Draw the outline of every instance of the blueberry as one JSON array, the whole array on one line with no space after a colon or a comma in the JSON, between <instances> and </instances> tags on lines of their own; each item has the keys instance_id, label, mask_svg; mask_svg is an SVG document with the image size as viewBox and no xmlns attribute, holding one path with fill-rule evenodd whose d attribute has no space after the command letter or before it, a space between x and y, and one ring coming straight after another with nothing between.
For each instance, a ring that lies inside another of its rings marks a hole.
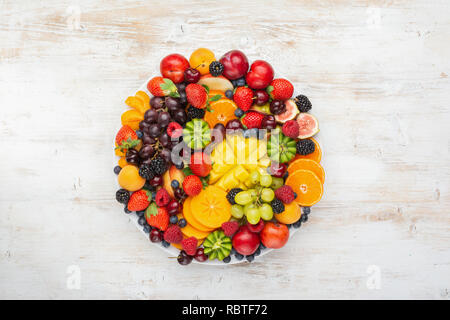
<instances>
[{"instance_id":1,"label":"blueberry","mask_svg":"<svg viewBox=\"0 0 450 320\"><path fill-rule=\"evenodd\" d=\"M143 188L152 192L157 190L154 188L156 187L151 186L147 180Z\"/></svg>"},{"instance_id":2,"label":"blueberry","mask_svg":"<svg viewBox=\"0 0 450 320\"><path fill-rule=\"evenodd\" d=\"M255 251L254 255L257 256L259 256L261 253L261 249L259 248Z\"/></svg>"},{"instance_id":3,"label":"blueberry","mask_svg":"<svg viewBox=\"0 0 450 320\"><path fill-rule=\"evenodd\" d=\"M247 255L246 258L248 262L252 262L255 258L256 257L252 254L253 255Z\"/></svg>"},{"instance_id":4,"label":"blueberry","mask_svg":"<svg viewBox=\"0 0 450 320\"><path fill-rule=\"evenodd\" d=\"M242 109L238 108L237 108L234 113L236 117L240 118L241 117L244 115L244 111Z\"/></svg>"},{"instance_id":5,"label":"blueberry","mask_svg":"<svg viewBox=\"0 0 450 320\"><path fill-rule=\"evenodd\" d=\"M295 191L294 193L294 199L298 198L297 197L297 193Z\"/></svg>"},{"instance_id":6,"label":"blueberry","mask_svg":"<svg viewBox=\"0 0 450 320\"><path fill-rule=\"evenodd\" d=\"M141 210L143 211L137 211L136 213L139 218L144 216L145 212L145 210Z\"/></svg>"},{"instance_id":7,"label":"blueberry","mask_svg":"<svg viewBox=\"0 0 450 320\"><path fill-rule=\"evenodd\" d=\"M227 90L226 92L225 90L225 95L228 99L232 99L233 97L233 91L231 90Z\"/></svg>"},{"instance_id":8,"label":"blueberry","mask_svg":"<svg viewBox=\"0 0 450 320\"><path fill-rule=\"evenodd\" d=\"M251 134L250 130L245 130L243 135L245 139L246 138L249 138L250 136L250 132Z\"/></svg>"},{"instance_id":9,"label":"blueberry","mask_svg":"<svg viewBox=\"0 0 450 320\"><path fill-rule=\"evenodd\" d=\"M156 198L156 192L153 192L152 195L152 200L154 201Z\"/></svg>"},{"instance_id":10,"label":"blueberry","mask_svg":"<svg viewBox=\"0 0 450 320\"><path fill-rule=\"evenodd\" d=\"M230 256L228 256L226 257L222 260L224 263L229 263L231 261L231 257Z\"/></svg>"},{"instance_id":11,"label":"blueberry","mask_svg":"<svg viewBox=\"0 0 450 320\"><path fill-rule=\"evenodd\" d=\"M149 233L151 230L151 226L147 224L144 224L143 230L145 233Z\"/></svg>"},{"instance_id":12,"label":"blueberry","mask_svg":"<svg viewBox=\"0 0 450 320\"><path fill-rule=\"evenodd\" d=\"M286 225L288 228L289 230L292 226L292 224L286 224Z\"/></svg>"},{"instance_id":13,"label":"blueberry","mask_svg":"<svg viewBox=\"0 0 450 320\"><path fill-rule=\"evenodd\" d=\"M290 174L286 171L283 177L283 179L287 179L287 178L289 175Z\"/></svg>"},{"instance_id":14,"label":"blueberry","mask_svg":"<svg viewBox=\"0 0 450 320\"><path fill-rule=\"evenodd\" d=\"M231 80L231 82L233 86L233 87L237 87L237 80Z\"/></svg>"},{"instance_id":15,"label":"blueberry","mask_svg":"<svg viewBox=\"0 0 450 320\"><path fill-rule=\"evenodd\" d=\"M259 247L259 249L263 250L267 248L264 246L265 245L261 243Z\"/></svg>"},{"instance_id":16,"label":"blueberry","mask_svg":"<svg viewBox=\"0 0 450 320\"><path fill-rule=\"evenodd\" d=\"M303 207L303 213L306 215L310 214L311 210L311 208L309 207Z\"/></svg>"},{"instance_id":17,"label":"blueberry","mask_svg":"<svg viewBox=\"0 0 450 320\"><path fill-rule=\"evenodd\" d=\"M235 257L236 259L240 261L245 257L241 254L237 253L236 252Z\"/></svg>"},{"instance_id":18,"label":"blueberry","mask_svg":"<svg viewBox=\"0 0 450 320\"><path fill-rule=\"evenodd\" d=\"M164 248L165 246L166 248L170 246L170 243L164 240L161 241L163 242L161 242Z\"/></svg>"},{"instance_id":19,"label":"blueberry","mask_svg":"<svg viewBox=\"0 0 450 320\"><path fill-rule=\"evenodd\" d=\"M269 167L268 166L266 170L268 174L271 174L271 170L270 166Z\"/></svg>"},{"instance_id":20,"label":"blueberry","mask_svg":"<svg viewBox=\"0 0 450 320\"><path fill-rule=\"evenodd\" d=\"M176 224L178 221L178 217L175 215L174 215L170 217L169 222L172 224Z\"/></svg>"},{"instance_id":21,"label":"blueberry","mask_svg":"<svg viewBox=\"0 0 450 320\"><path fill-rule=\"evenodd\" d=\"M265 129L260 129L262 130L258 130L258 134L257 137L260 141L261 140L265 139L265 135L266 131Z\"/></svg>"},{"instance_id":22,"label":"blueberry","mask_svg":"<svg viewBox=\"0 0 450 320\"><path fill-rule=\"evenodd\" d=\"M138 219L138 224L142 226L144 225L146 221L145 216L144 218L143 216Z\"/></svg>"},{"instance_id":23,"label":"blueberry","mask_svg":"<svg viewBox=\"0 0 450 320\"><path fill-rule=\"evenodd\" d=\"M179 187L179 182L176 180L172 180L171 183L171 187L175 189Z\"/></svg>"},{"instance_id":24,"label":"blueberry","mask_svg":"<svg viewBox=\"0 0 450 320\"><path fill-rule=\"evenodd\" d=\"M246 84L245 78L243 77L241 78L240 78L236 80L236 84L238 87L245 86Z\"/></svg>"},{"instance_id":25,"label":"blueberry","mask_svg":"<svg viewBox=\"0 0 450 320\"><path fill-rule=\"evenodd\" d=\"M121 167L119 166L115 166L114 168L114 172L115 174L119 174L121 170Z\"/></svg>"},{"instance_id":26,"label":"blueberry","mask_svg":"<svg viewBox=\"0 0 450 320\"><path fill-rule=\"evenodd\" d=\"M187 225L187 221L186 220L182 218L182 220L181 218L178 222L178 226L181 228L183 228Z\"/></svg>"},{"instance_id":27,"label":"blueberry","mask_svg":"<svg viewBox=\"0 0 450 320\"><path fill-rule=\"evenodd\" d=\"M128 214L132 213L131 212L127 207L126 205L124 208L124 212Z\"/></svg>"},{"instance_id":28,"label":"blueberry","mask_svg":"<svg viewBox=\"0 0 450 320\"><path fill-rule=\"evenodd\" d=\"M304 214L305 215L302 215L300 219L302 221L300 222L304 222L308 221L308 215Z\"/></svg>"},{"instance_id":29,"label":"blueberry","mask_svg":"<svg viewBox=\"0 0 450 320\"><path fill-rule=\"evenodd\" d=\"M143 135L142 131L138 130L136 130L136 134L139 140L140 139L144 136Z\"/></svg>"},{"instance_id":30,"label":"blueberry","mask_svg":"<svg viewBox=\"0 0 450 320\"><path fill-rule=\"evenodd\" d=\"M302 222L300 218L298 221L293 224L293 227L296 229L300 228Z\"/></svg>"},{"instance_id":31,"label":"blueberry","mask_svg":"<svg viewBox=\"0 0 450 320\"><path fill-rule=\"evenodd\" d=\"M184 168L184 164L185 163L181 162L177 164L175 164L175 167L180 170Z\"/></svg>"},{"instance_id":32,"label":"blueberry","mask_svg":"<svg viewBox=\"0 0 450 320\"><path fill-rule=\"evenodd\" d=\"M232 246L230 253L230 255L234 255L236 252L236 251Z\"/></svg>"}]
</instances>

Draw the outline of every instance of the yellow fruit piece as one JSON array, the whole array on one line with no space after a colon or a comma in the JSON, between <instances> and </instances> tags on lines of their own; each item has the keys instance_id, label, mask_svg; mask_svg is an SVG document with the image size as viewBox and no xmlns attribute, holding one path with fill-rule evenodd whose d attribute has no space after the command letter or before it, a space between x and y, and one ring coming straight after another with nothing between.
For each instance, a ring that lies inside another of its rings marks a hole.
<instances>
[{"instance_id":1,"label":"yellow fruit piece","mask_svg":"<svg viewBox=\"0 0 450 320\"><path fill-rule=\"evenodd\" d=\"M210 232L214 230L213 228L206 227L196 220L192 213L191 207L192 197L189 197L184 201L183 206L183 215L188 224L192 225L194 228L202 232Z\"/></svg>"},{"instance_id":2,"label":"yellow fruit piece","mask_svg":"<svg viewBox=\"0 0 450 320\"><path fill-rule=\"evenodd\" d=\"M209 234L211 232L207 232L201 231L193 227L192 225L188 224L183 228L181 228L182 233L187 237L192 237L192 236L198 239L202 239L206 238Z\"/></svg>"},{"instance_id":3,"label":"yellow fruit piece","mask_svg":"<svg viewBox=\"0 0 450 320\"><path fill-rule=\"evenodd\" d=\"M145 184L146 180L139 175L139 171L137 167L133 165L127 165L123 167L118 176L118 182L121 187L129 191L136 191L142 188Z\"/></svg>"},{"instance_id":4,"label":"yellow fruit piece","mask_svg":"<svg viewBox=\"0 0 450 320\"><path fill-rule=\"evenodd\" d=\"M323 184L325 180L325 172L322 166L317 162L313 160L304 158L302 159L298 159L294 161L288 166L287 170L290 174L295 171L300 169L309 170L316 174Z\"/></svg>"},{"instance_id":5,"label":"yellow fruit piece","mask_svg":"<svg viewBox=\"0 0 450 320\"><path fill-rule=\"evenodd\" d=\"M285 209L282 213L278 214L273 214L277 221L278 221L285 224L291 224L296 222L300 219L301 215L301 207L294 201L289 204L285 204Z\"/></svg>"},{"instance_id":6,"label":"yellow fruit piece","mask_svg":"<svg viewBox=\"0 0 450 320\"><path fill-rule=\"evenodd\" d=\"M206 48L199 48L194 51L191 55L189 59L189 61L191 68L197 69L201 74L202 75L208 74L209 72L209 67L210 63L216 60L215 57L214 53L210 50Z\"/></svg>"},{"instance_id":7,"label":"yellow fruit piece","mask_svg":"<svg viewBox=\"0 0 450 320\"><path fill-rule=\"evenodd\" d=\"M236 179L242 182L246 181L249 178L250 174L242 165L238 165L234 170L233 174Z\"/></svg>"},{"instance_id":8,"label":"yellow fruit piece","mask_svg":"<svg viewBox=\"0 0 450 320\"><path fill-rule=\"evenodd\" d=\"M288 178L286 179L285 184L290 186L297 193L297 197L295 200L299 205L304 206L311 206L318 202L321 198L323 194L323 186L319 178L312 171L300 169L289 174Z\"/></svg>"},{"instance_id":9,"label":"yellow fruit piece","mask_svg":"<svg viewBox=\"0 0 450 320\"><path fill-rule=\"evenodd\" d=\"M129 96L125 101L126 104L130 107L134 109L143 115L149 107L149 105L147 109L147 106L143 101L142 99L134 96Z\"/></svg>"},{"instance_id":10,"label":"yellow fruit piece","mask_svg":"<svg viewBox=\"0 0 450 320\"><path fill-rule=\"evenodd\" d=\"M149 108L146 109L150 108L150 98L148 94L146 92L142 91L137 91L135 95L136 97L141 99L144 103L145 106Z\"/></svg>"},{"instance_id":11,"label":"yellow fruit piece","mask_svg":"<svg viewBox=\"0 0 450 320\"><path fill-rule=\"evenodd\" d=\"M227 222L231 216L231 206L226 198L227 192L215 186L210 185L200 192L200 194L192 198L191 207L192 214L198 222L207 227L212 228L217 228L221 227L222 223Z\"/></svg>"},{"instance_id":12,"label":"yellow fruit piece","mask_svg":"<svg viewBox=\"0 0 450 320\"><path fill-rule=\"evenodd\" d=\"M144 119L144 115L139 112L139 111L133 109L127 111L122 114L121 119L122 125L127 125L133 129L134 130L138 130L139 128L139 123Z\"/></svg>"},{"instance_id":13,"label":"yellow fruit piece","mask_svg":"<svg viewBox=\"0 0 450 320\"><path fill-rule=\"evenodd\" d=\"M241 182L238 187L242 189L243 190L247 190L248 189L246 185L245 184Z\"/></svg>"},{"instance_id":14,"label":"yellow fruit piece","mask_svg":"<svg viewBox=\"0 0 450 320\"><path fill-rule=\"evenodd\" d=\"M127 162L125 157L121 157L118 161L118 165L122 168L126 166L127 165L129 165L128 162Z\"/></svg>"}]
</instances>

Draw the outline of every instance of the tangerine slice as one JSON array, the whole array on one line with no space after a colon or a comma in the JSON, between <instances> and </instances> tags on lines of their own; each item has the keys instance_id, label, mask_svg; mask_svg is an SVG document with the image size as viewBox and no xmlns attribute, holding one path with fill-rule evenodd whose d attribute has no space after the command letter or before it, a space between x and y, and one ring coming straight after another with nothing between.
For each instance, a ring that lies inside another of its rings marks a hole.
<instances>
[{"instance_id":1,"label":"tangerine slice","mask_svg":"<svg viewBox=\"0 0 450 320\"><path fill-rule=\"evenodd\" d=\"M217 228L221 227L222 223L227 222L231 216L231 206L226 198L227 192L216 186L211 185L201 191L201 193L193 198L191 204L191 208L192 214L198 222L207 227L212 228Z\"/></svg>"},{"instance_id":2,"label":"tangerine slice","mask_svg":"<svg viewBox=\"0 0 450 320\"><path fill-rule=\"evenodd\" d=\"M320 164L313 160L309 159L297 159L289 165L287 169L289 173L290 174L300 169L309 170L316 174L317 176L320 180L322 184L324 183L325 179L325 173L323 168Z\"/></svg>"},{"instance_id":3,"label":"tangerine slice","mask_svg":"<svg viewBox=\"0 0 450 320\"><path fill-rule=\"evenodd\" d=\"M181 228L182 233L187 237L195 236L197 239L203 239L207 237L209 235L210 231L208 232L201 231L195 228L190 224L187 224L185 227Z\"/></svg>"},{"instance_id":4,"label":"tangerine slice","mask_svg":"<svg viewBox=\"0 0 450 320\"><path fill-rule=\"evenodd\" d=\"M319 163L320 162L322 157L322 152L319 143L313 138L308 138L313 141L315 145L315 151L312 153L308 155L302 155L296 154L296 155L292 161L294 161L298 159L310 159L315 161Z\"/></svg>"},{"instance_id":5,"label":"tangerine slice","mask_svg":"<svg viewBox=\"0 0 450 320\"><path fill-rule=\"evenodd\" d=\"M295 171L287 177L285 184L290 186L298 195L295 201L302 206L311 206L316 203L321 199L323 192L323 187L321 182L319 178L312 171L300 169Z\"/></svg>"},{"instance_id":6,"label":"tangerine slice","mask_svg":"<svg viewBox=\"0 0 450 320\"><path fill-rule=\"evenodd\" d=\"M206 111L204 119L209 125L212 129L217 123L221 123L225 126L227 122L233 119L237 119L234 113L238 106L232 101L228 99L223 99L223 98L215 102L211 102L210 107L211 111Z\"/></svg>"},{"instance_id":7,"label":"tangerine slice","mask_svg":"<svg viewBox=\"0 0 450 320\"><path fill-rule=\"evenodd\" d=\"M183 215L188 224L192 225L194 228L202 232L211 232L213 229L205 226L199 223L192 214L191 207L191 202L193 198L191 197L187 197L183 204Z\"/></svg>"}]
</instances>

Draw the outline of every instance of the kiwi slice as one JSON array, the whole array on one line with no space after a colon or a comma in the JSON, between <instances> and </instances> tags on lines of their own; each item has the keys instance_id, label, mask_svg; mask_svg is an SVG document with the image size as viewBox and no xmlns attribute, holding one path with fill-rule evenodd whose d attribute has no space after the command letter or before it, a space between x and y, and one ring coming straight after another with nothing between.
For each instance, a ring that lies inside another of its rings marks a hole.
<instances>
[{"instance_id":1,"label":"kiwi slice","mask_svg":"<svg viewBox=\"0 0 450 320\"><path fill-rule=\"evenodd\" d=\"M295 157L296 151L296 141L293 139L288 137L283 134L279 132L275 134L272 134L269 140L267 147L267 151L269 156L272 160L277 162L282 163L288 162Z\"/></svg>"},{"instance_id":2,"label":"kiwi slice","mask_svg":"<svg viewBox=\"0 0 450 320\"><path fill-rule=\"evenodd\" d=\"M230 254L232 247L232 243L230 238L225 235L223 231L217 230L207 236L203 243L204 252L209 258L211 260L215 259L222 260Z\"/></svg>"},{"instance_id":3,"label":"kiwi slice","mask_svg":"<svg viewBox=\"0 0 450 320\"><path fill-rule=\"evenodd\" d=\"M210 143L211 139L211 134L210 129L207 122L203 120L199 119L194 119L191 121L187 122L186 126L183 130L183 140L190 148L195 150L203 148Z\"/></svg>"}]
</instances>

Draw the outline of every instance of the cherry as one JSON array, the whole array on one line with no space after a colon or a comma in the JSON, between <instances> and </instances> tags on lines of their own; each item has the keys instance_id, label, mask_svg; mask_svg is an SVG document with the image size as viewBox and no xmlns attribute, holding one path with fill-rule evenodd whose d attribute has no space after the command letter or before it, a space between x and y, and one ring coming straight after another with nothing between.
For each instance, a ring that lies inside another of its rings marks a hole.
<instances>
[{"instance_id":1,"label":"cherry","mask_svg":"<svg viewBox=\"0 0 450 320\"><path fill-rule=\"evenodd\" d=\"M187 254L183 249L178 256L177 259L178 263L182 265L187 265L191 263L193 258Z\"/></svg>"},{"instance_id":2,"label":"cherry","mask_svg":"<svg viewBox=\"0 0 450 320\"><path fill-rule=\"evenodd\" d=\"M229 130L233 131L241 129L243 129L242 123L241 123L239 119L233 119L229 121L228 121L226 125L226 129Z\"/></svg>"},{"instance_id":3,"label":"cherry","mask_svg":"<svg viewBox=\"0 0 450 320\"><path fill-rule=\"evenodd\" d=\"M255 100L256 105L261 106L265 104L269 99L270 98L268 93L264 90L255 90L254 94Z\"/></svg>"},{"instance_id":4,"label":"cherry","mask_svg":"<svg viewBox=\"0 0 450 320\"><path fill-rule=\"evenodd\" d=\"M160 242L161 242L163 237L161 232L157 229L152 229L149 236L151 242L155 243Z\"/></svg>"},{"instance_id":5,"label":"cherry","mask_svg":"<svg viewBox=\"0 0 450 320\"><path fill-rule=\"evenodd\" d=\"M149 180L149 184L154 187L160 186L163 185L163 180L162 176L155 176L153 179Z\"/></svg>"},{"instance_id":6,"label":"cherry","mask_svg":"<svg viewBox=\"0 0 450 320\"><path fill-rule=\"evenodd\" d=\"M273 115L267 115L263 118L262 123L262 128L265 128L271 130L276 128L276 121Z\"/></svg>"},{"instance_id":7,"label":"cherry","mask_svg":"<svg viewBox=\"0 0 450 320\"><path fill-rule=\"evenodd\" d=\"M198 248L194 256L194 259L200 262L203 262L207 260L208 258L206 254L204 253L204 249L202 248Z\"/></svg>"},{"instance_id":8,"label":"cherry","mask_svg":"<svg viewBox=\"0 0 450 320\"><path fill-rule=\"evenodd\" d=\"M197 83L200 79L201 75L199 71L193 68L189 68L185 70L184 75L185 81L189 83Z\"/></svg>"},{"instance_id":9,"label":"cherry","mask_svg":"<svg viewBox=\"0 0 450 320\"><path fill-rule=\"evenodd\" d=\"M273 100L270 104L270 110L272 114L278 115L282 113L286 110L286 107L283 101L279 100Z\"/></svg>"},{"instance_id":10,"label":"cherry","mask_svg":"<svg viewBox=\"0 0 450 320\"><path fill-rule=\"evenodd\" d=\"M166 207L169 214L170 215L176 215L180 210L181 205L180 204L179 202L173 199L168 203L167 207Z\"/></svg>"}]
</instances>

